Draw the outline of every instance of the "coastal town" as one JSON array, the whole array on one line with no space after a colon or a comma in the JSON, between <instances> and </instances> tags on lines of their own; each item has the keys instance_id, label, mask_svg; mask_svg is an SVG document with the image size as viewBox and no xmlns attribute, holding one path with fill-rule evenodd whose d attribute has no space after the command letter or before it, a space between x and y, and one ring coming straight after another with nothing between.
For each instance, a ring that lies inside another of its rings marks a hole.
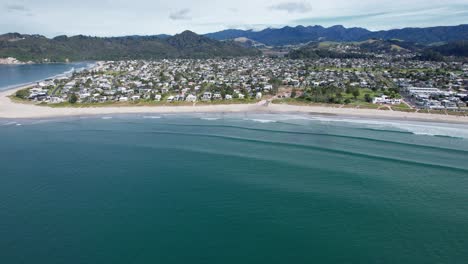
<instances>
[{"instance_id":1,"label":"coastal town","mask_svg":"<svg viewBox=\"0 0 468 264\"><path fill-rule=\"evenodd\" d=\"M467 110L468 92L468 64L461 62L437 62L397 59L385 54L378 58L358 58L338 59L324 58L315 60L262 57L223 59L180 59L145 61L139 60L98 62L90 69L64 76L39 82L34 87L16 92L16 98L44 104L56 105L143 104L202 104L253 103L263 101L276 103L329 104L351 107L374 108L407 111L423 109L462 112Z\"/></svg>"}]
</instances>

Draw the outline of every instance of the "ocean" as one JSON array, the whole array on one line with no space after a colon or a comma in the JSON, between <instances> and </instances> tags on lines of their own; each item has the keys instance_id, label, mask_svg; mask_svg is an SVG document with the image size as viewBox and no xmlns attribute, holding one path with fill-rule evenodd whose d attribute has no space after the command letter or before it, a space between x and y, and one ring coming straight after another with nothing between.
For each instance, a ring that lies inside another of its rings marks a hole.
<instances>
[{"instance_id":1,"label":"ocean","mask_svg":"<svg viewBox=\"0 0 468 264\"><path fill-rule=\"evenodd\" d=\"M48 78L66 73L70 73L73 71L78 71L82 69L90 66L91 62L78 62L74 63L64 63L42 64L34 64L12 65L0 65L0 91L9 89L15 87L43 80Z\"/></svg>"},{"instance_id":2,"label":"ocean","mask_svg":"<svg viewBox=\"0 0 468 264\"><path fill-rule=\"evenodd\" d=\"M0 120L0 263L302 263L468 263L468 127L464 125L400 121L384 121L328 116L272 114L250 114L133 115L114 115L80 118L29 120Z\"/></svg>"}]
</instances>

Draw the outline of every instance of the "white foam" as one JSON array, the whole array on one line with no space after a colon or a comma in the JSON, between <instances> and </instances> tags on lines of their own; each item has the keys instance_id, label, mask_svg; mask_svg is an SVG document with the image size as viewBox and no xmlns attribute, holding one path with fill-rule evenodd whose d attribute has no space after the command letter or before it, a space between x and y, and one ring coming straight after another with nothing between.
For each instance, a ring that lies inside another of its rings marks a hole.
<instances>
[{"instance_id":1,"label":"white foam","mask_svg":"<svg viewBox=\"0 0 468 264\"><path fill-rule=\"evenodd\" d=\"M260 119L254 118L256 119L244 119L244 120L256 122L263 123L274 123L278 122L276 120L264 119Z\"/></svg>"},{"instance_id":2,"label":"white foam","mask_svg":"<svg viewBox=\"0 0 468 264\"><path fill-rule=\"evenodd\" d=\"M439 123L414 122L386 120L386 121L375 120L357 119L352 119L317 117L309 119L312 121L346 123L364 125L369 128L380 130L391 130L403 132L407 132L412 133L416 135L439 136L443 136L459 138L468 138L468 126L462 125Z\"/></svg>"},{"instance_id":3,"label":"white foam","mask_svg":"<svg viewBox=\"0 0 468 264\"><path fill-rule=\"evenodd\" d=\"M203 117L205 118L201 118L199 119L204 120L211 121L220 120L220 118L208 117Z\"/></svg>"},{"instance_id":4,"label":"white foam","mask_svg":"<svg viewBox=\"0 0 468 264\"><path fill-rule=\"evenodd\" d=\"M14 125L18 122L9 122L2 124L2 126L7 126Z\"/></svg>"},{"instance_id":5,"label":"white foam","mask_svg":"<svg viewBox=\"0 0 468 264\"><path fill-rule=\"evenodd\" d=\"M407 124L392 124L396 127L400 129L405 131L410 132L416 135L441 136L453 137L458 138L464 138L468 139L468 128L466 128L455 126L447 126L435 124L431 125Z\"/></svg>"},{"instance_id":6,"label":"white foam","mask_svg":"<svg viewBox=\"0 0 468 264\"><path fill-rule=\"evenodd\" d=\"M144 119L159 119L162 117L158 116L143 116Z\"/></svg>"},{"instance_id":7,"label":"white foam","mask_svg":"<svg viewBox=\"0 0 468 264\"><path fill-rule=\"evenodd\" d=\"M112 117L102 117L102 119L106 120L114 118Z\"/></svg>"},{"instance_id":8,"label":"white foam","mask_svg":"<svg viewBox=\"0 0 468 264\"><path fill-rule=\"evenodd\" d=\"M326 116L316 116L294 115L283 114L281 115L271 115L268 114L264 115L258 115L250 119L243 119L246 120L264 123L271 123L279 121L284 122L284 121L295 120L299 121L303 125L308 126L312 122L318 122L339 125L341 122L359 128L366 128L385 131L406 132L412 133L416 135L439 136L468 139L468 126L460 124L439 123L427 122L392 120L379 120L356 118L330 117Z\"/></svg>"}]
</instances>

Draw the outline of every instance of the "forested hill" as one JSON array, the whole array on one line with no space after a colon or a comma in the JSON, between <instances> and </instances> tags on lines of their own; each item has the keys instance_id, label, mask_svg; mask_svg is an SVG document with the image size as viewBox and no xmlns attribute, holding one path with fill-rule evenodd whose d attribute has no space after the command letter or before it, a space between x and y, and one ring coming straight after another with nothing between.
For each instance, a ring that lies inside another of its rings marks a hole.
<instances>
[{"instance_id":1,"label":"forested hill","mask_svg":"<svg viewBox=\"0 0 468 264\"><path fill-rule=\"evenodd\" d=\"M80 35L71 37L64 36L60 36L50 39L40 35L23 35L16 33L11 33L0 35L0 58L5 57L13 57L21 61L42 61L46 60L56 62L68 60L72 61L87 60L107 60L140 59L185 58L237 57L240 56L254 56L260 53L258 50L244 47L236 43L229 41L217 41L188 31L182 33L174 36L137 36L102 38L98 37L92 37Z\"/></svg>"},{"instance_id":2,"label":"forested hill","mask_svg":"<svg viewBox=\"0 0 468 264\"><path fill-rule=\"evenodd\" d=\"M218 32L206 34L206 36L217 40L225 40L243 37L271 46L292 45L314 41L335 41L340 42L363 41L370 39L377 39L388 40L395 39L422 44L427 44L445 42L452 42L462 40L468 40L468 25L430 27L424 28L409 28L375 31L371 31L364 28L346 28L340 25L336 25L328 28L320 26L303 26L276 28L269 28L259 31L230 29Z\"/></svg>"}]
</instances>

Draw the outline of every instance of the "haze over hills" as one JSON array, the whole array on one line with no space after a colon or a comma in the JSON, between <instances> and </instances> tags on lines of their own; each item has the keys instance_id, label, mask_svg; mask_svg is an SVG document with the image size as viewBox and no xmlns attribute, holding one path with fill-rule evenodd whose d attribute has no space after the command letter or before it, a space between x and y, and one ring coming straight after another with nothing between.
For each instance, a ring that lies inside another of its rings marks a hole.
<instances>
[{"instance_id":1,"label":"haze over hills","mask_svg":"<svg viewBox=\"0 0 468 264\"><path fill-rule=\"evenodd\" d=\"M42 61L46 59L50 61L61 61L70 60L74 61L83 60L107 60L130 59L150 59L173 58L200 58L250 56L259 54L258 50L246 48L232 41L219 41L195 34L189 31L184 31L183 33L172 36L134 36L103 38L97 37L92 37L80 35L71 37L64 36L60 36L50 39L40 35L23 35L16 33L9 33L4 35L0 35L0 57L13 57L23 61Z\"/></svg>"},{"instance_id":2,"label":"haze over hills","mask_svg":"<svg viewBox=\"0 0 468 264\"><path fill-rule=\"evenodd\" d=\"M363 28L348 28L338 25L327 28L320 26L309 26L285 27L277 29L268 28L260 31L231 29L204 35L208 37L219 40L233 39L243 37L268 45L276 46L279 45L292 45L314 41L336 41L341 42L358 41L362 41L370 39L382 39L387 40L392 39L396 39L418 43L425 44L444 42L449 42L468 39L468 25L431 27L427 28L408 28L377 31L373 32Z\"/></svg>"}]
</instances>

